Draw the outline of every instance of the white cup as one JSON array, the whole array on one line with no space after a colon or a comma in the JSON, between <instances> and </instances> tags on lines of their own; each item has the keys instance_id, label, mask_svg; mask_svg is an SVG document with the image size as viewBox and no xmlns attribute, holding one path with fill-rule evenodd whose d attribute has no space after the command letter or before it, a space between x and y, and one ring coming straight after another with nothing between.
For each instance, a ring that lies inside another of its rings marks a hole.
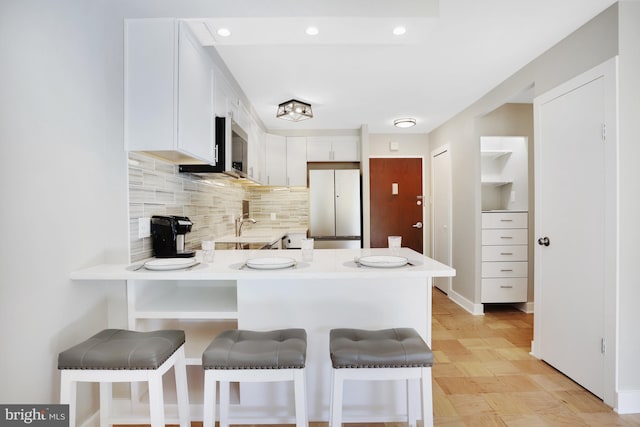
<instances>
[{"instance_id":1,"label":"white cup","mask_svg":"<svg viewBox=\"0 0 640 427\"><path fill-rule=\"evenodd\" d=\"M403 236L388 236L388 247L392 249L398 249L401 247L402 237Z\"/></svg>"},{"instance_id":2,"label":"white cup","mask_svg":"<svg viewBox=\"0 0 640 427\"><path fill-rule=\"evenodd\" d=\"M205 262L213 262L214 258L215 248L215 242L212 240L211 240L202 241L203 258Z\"/></svg>"},{"instance_id":3,"label":"white cup","mask_svg":"<svg viewBox=\"0 0 640 427\"><path fill-rule=\"evenodd\" d=\"M301 238L302 260L305 261L312 261L313 259L314 238L303 238L302 240Z\"/></svg>"}]
</instances>

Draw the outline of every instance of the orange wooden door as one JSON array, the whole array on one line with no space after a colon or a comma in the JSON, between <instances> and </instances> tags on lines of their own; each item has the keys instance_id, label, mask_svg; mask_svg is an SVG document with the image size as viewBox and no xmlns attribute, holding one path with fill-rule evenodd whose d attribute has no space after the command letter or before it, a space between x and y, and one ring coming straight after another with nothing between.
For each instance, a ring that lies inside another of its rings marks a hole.
<instances>
[{"instance_id":1,"label":"orange wooden door","mask_svg":"<svg viewBox=\"0 0 640 427\"><path fill-rule=\"evenodd\" d=\"M388 236L393 235L402 236L402 247L408 247L421 253L423 252L423 223L422 158L370 158L370 247L388 247ZM397 187L397 194L392 190Z\"/></svg>"}]
</instances>

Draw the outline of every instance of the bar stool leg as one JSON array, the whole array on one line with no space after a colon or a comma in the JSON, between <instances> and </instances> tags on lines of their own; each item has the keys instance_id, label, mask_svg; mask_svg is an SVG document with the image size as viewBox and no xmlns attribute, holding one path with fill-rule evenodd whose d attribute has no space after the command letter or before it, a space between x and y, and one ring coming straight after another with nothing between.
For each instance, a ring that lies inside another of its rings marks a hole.
<instances>
[{"instance_id":1,"label":"bar stool leg","mask_svg":"<svg viewBox=\"0 0 640 427\"><path fill-rule=\"evenodd\" d=\"M423 421L423 427L433 427L433 415L432 392L432 388L431 367L422 367L421 370L421 380L420 378L421 386L422 407Z\"/></svg>"},{"instance_id":2,"label":"bar stool leg","mask_svg":"<svg viewBox=\"0 0 640 427\"><path fill-rule=\"evenodd\" d=\"M164 404L163 394L162 375L157 372L150 372L148 380L149 394L149 399L150 421L151 427L165 427Z\"/></svg>"},{"instance_id":3,"label":"bar stool leg","mask_svg":"<svg viewBox=\"0 0 640 427\"><path fill-rule=\"evenodd\" d=\"M215 427L216 409L216 381L213 376L214 372L213 370L205 370L204 389L204 404L203 427Z\"/></svg>"},{"instance_id":4,"label":"bar stool leg","mask_svg":"<svg viewBox=\"0 0 640 427\"><path fill-rule=\"evenodd\" d=\"M415 405L412 404L412 384L410 380L406 378L405 382L406 394L406 406L408 427L417 427L417 421L418 417L416 414L416 410Z\"/></svg>"},{"instance_id":5,"label":"bar stool leg","mask_svg":"<svg viewBox=\"0 0 640 427\"><path fill-rule=\"evenodd\" d=\"M220 408L220 412L219 427L229 427L229 417L230 395L230 381L219 381L220 393L220 403L219 401Z\"/></svg>"},{"instance_id":6,"label":"bar stool leg","mask_svg":"<svg viewBox=\"0 0 640 427\"><path fill-rule=\"evenodd\" d=\"M186 371L186 361L184 347L183 345L176 353L176 360L174 366L178 408L179 421L181 427L190 427L190 410L188 396L188 391Z\"/></svg>"},{"instance_id":7,"label":"bar stool leg","mask_svg":"<svg viewBox=\"0 0 640 427\"><path fill-rule=\"evenodd\" d=\"M111 409L112 391L112 383L108 382L100 382L100 427L109 427L112 425L109 421L110 416L112 408Z\"/></svg>"},{"instance_id":8,"label":"bar stool leg","mask_svg":"<svg viewBox=\"0 0 640 427\"><path fill-rule=\"evenodd\" d=\"M294 373L294 391L295 405L296 423L297 427L307 427L308 423L306 409L306 398L305 369L293 369Z\"/></svg>"},{"instance_id":9,"label":"bar stool leg","mask_svg":"<svg viewBox=\"0 0 640 427\"><path fill-rule=\"evenodd\" d=\"M76 409L77 387L77 382L72 379L68 371L62 370L61 373L61 380L60 403L69 405L69 426L75 426L76 422Z\"/></svg>"},{"instance_id":10,"label":"bar stool leg","mask_svg":"<svg viewBox=\"0 0 640 427\"><path fill-rule=\"evenodd\" d=\"M341 427L342 423L342 411L343 389L344 380L340 369L332 369L332 394L330 408L330 423L329 427Z\"/></svg>"}]
</instances>

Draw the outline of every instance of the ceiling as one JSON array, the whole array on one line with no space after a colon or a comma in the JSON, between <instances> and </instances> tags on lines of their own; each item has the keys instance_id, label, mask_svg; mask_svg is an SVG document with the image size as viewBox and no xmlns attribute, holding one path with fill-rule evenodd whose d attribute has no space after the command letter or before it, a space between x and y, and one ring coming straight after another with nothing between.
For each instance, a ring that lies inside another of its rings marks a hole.
<instances>
[{"instance_id":1,"label":"ceiling","mask_svg":"<svg viewBox=\"0 0 640 427\"><path fill-rule=\"evenodd\" d=\"M199 20L194 25L201 30L199 37L218 52L267 129L286 130L358 129L365 123L371 133L427 133L470 105L525 65L612 4L614 0L298 0L263 0L262 7L248 8L237 0L237 10L225 10L225 15ZM275 118L277 104L295 98L312 104L315 118L295 123ZM417 126L407 129L394 128L392 120L402 117L416 118ZM305 29L313 24L320 31L316 36L307 36ZM405 35L395 35L391 32L397 25L406 27ZM215 33L221 28L229 28L231 35L223 38Z\"/></svg>"}]
</instances>

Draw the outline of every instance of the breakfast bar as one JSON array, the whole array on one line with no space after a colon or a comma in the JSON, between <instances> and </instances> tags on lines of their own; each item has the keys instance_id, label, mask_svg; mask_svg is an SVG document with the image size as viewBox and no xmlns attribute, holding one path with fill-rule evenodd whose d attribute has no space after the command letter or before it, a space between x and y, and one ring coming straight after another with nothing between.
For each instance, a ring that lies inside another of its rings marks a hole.
<instances>
[{"instance_id":1,"label":"breakfast bar","mask_svg":"<svg viewBox=\"0 0 640 427\"><path fill-rule=\"evenodd\" d=\"M449 277L455 275L455 270L408 248L386 249L315 249L311 260L303 261L301 250L238 251L216 250L213 262L196 264L180 269L150 269L142 262L131 265L119 264L100 265L72 273L73 280L126 282L127 324L131 330L149 330L161 328L185 329L192 420L202 420L202 353L210 341L224 329L269 330L283 328L304 328L308 335L307 362L307 394L309 421L328 421L330 388L329 329L336 328L378 329L400 327L412 327L431 345L431 302L433 277ZM361 420L371 422L396 417L400 420L406 412L406 387L401 384L358 383L352 382L345 385L345 414L357 414ZM240 402L248 423L254 423L258 420L287 423L291 421L288 415L292 397L289 384L273 383L261 384L235 384L231 402ZM402 264L365 263L364 259L403 259ZM265 267L256 269L256 260L269 261Z\"/></svg>"}]
</instances>

